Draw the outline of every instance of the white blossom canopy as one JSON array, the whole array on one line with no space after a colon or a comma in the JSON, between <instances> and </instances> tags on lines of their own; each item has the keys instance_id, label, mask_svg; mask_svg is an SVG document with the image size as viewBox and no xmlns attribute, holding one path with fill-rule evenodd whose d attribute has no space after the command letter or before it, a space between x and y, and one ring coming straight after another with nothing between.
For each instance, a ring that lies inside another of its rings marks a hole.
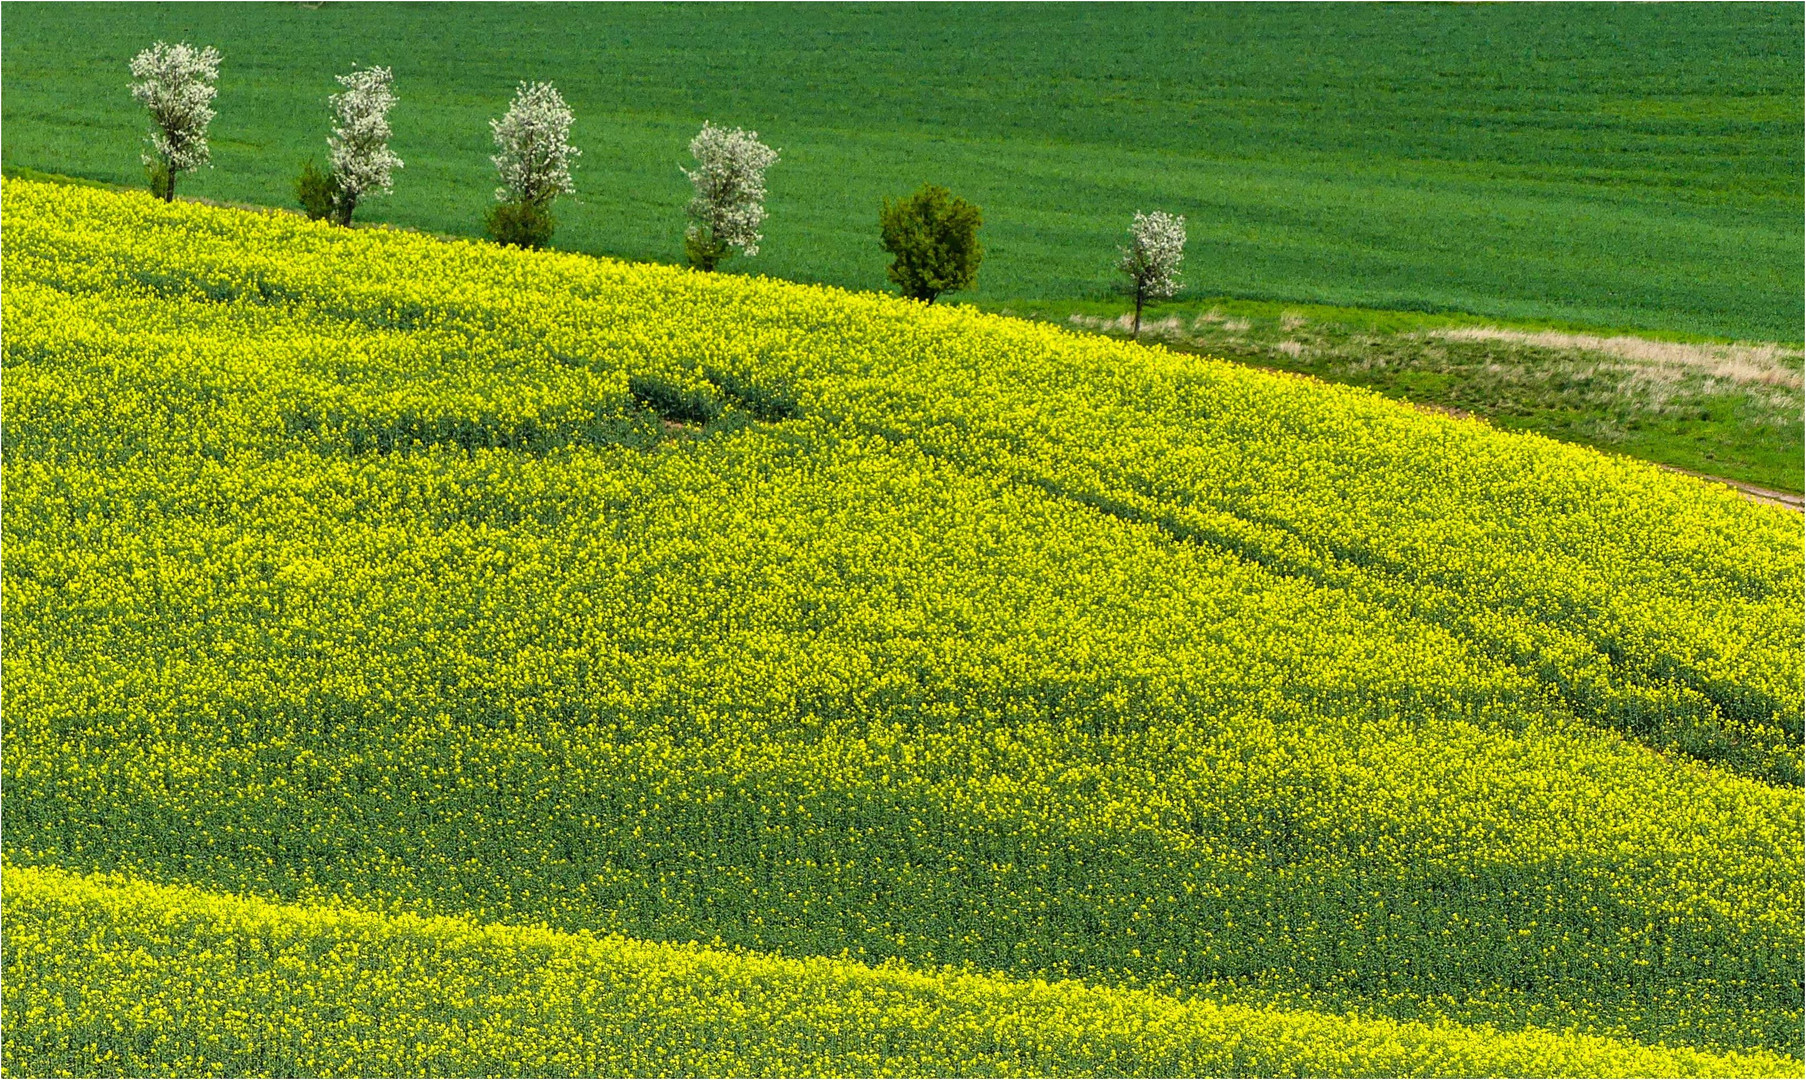
<instances>
[{"instance_id":1,"label":"white blossom canopy","mask_svg":"<svg viewBox=\"0 0 1806 1080\"><path fill-rule=\"evenodd\" d=\"M151 149L142 158L146 165L165 163L173 173L191 171L211 161L206 129L215 113L210 104L215 95L221 53L210 46L198 50L185 42L171 45L160 41L137 54L129 63L130 72L137 81L130 86L134 99L147 107L157 128L146 137Z\"/></svg>"},{"instance_id":2,"label":"white blossom canopy","mask_svg":"<svg viewBox=\"0 0 1806 1080\"><path fill-rule=\"evenodd\" d=\"M329 143L332 170L341 188L354 198L370 193L386 193L392 190L392 170L403 167L403 161L386 145L392 133L386 116L397 100L392 88L392 72L389 68L372 67L337 76L337 81L346 89L330 98L336 122Z\"/></svg>"},{"instance_id":3,"label":"white blossom canopy","mask_svg":"<svg viewBox=\"0 0 1806 1080\"><path fill-rule=\"evenodd\" d=\"M1149 299L1164 299L1173 296L1180 286L1179 269L1186 240L1185 218L1157 211L1147 215L1137 211L1129 228L1132 243L1123 249L1119 269L1132 278L1138 297Z\"/></svg>"},{"instance_id":4,"label":"white blossom canopy","mask_svg":"<svg viewBox=\"0 0 1806 1080\"><path fill-rule=\"evenodd\" d=\"M694 186L694 196L686 208L694 223L687 230L691 237L706 228L716 242L741 249L746 256L756 256L762 236L758 230L765 216L763 203L765 198L764 171L779 160L779 154L759 141L757 132L717 127L707 122L688 147L698 163L698 168L682 170Z\"/></svg>"},{"instance_id":5,"label":"white blossom canopy","mask_svg":"<svg viewBox=\"0 0 1806 1080\"><path fill-rule=\"evenodd\" d=\"M521 83L507 113L499 120L490 121L498 151L492 158L502 181L495 194L498 201L544 203L558 195L575 193L570 171L572 162L582 153L568 142L574 115L552 83Z\"/></svg>"}]
</instances>

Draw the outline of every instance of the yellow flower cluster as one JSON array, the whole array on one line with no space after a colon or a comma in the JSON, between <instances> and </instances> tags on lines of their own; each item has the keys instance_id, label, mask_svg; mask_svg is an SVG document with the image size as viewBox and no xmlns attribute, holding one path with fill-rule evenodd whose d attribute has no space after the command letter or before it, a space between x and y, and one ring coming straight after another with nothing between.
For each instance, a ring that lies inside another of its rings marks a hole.
<instances>
[{"instance_id":1,"label":"yellow flower cluster","mask_svg":"<svg viewBox=\"0 0 1806 1080\"><path fill-rule=\"evenodd\" d=\"M6 876L5 1070L47 1076L129 1075L1000 1076L1544 1076L1786 1077L1799 1074L1799 1062L1774 1054L1714 1054L1533 1030L1513 1032L1244 1006L1063 982L1019 981L950 970L924 972L827 958L794 961L711 948L437 918L278 904L125 880L14 868Z\"/></svg>"},{"instance_id":2,"label":"yellow flower cluster","mask_svg":"<svg viewBox=\"0 0 1806 1080\"><path fill-rule=\"evenodd\" d=\"M828 955L1211 996L1255 1046L1297 1045L1272 1008L1572 1032L1674 1046L1801 1055L1800 550L1798 518L1631 462L1403 409L1368 395L969 312L781 283L551 255L10 181L4 185L5 626L8 964L6 1067L22 1056L14 988L77 958L13 950L12 884L30 866L116 871L236 893L761 951L745 965ZM861 1034L841 1066L797 1055L774 1020L769 1045L645 1065L647 1071L961 1071L908 1038ZM1162 1058L997 1057L968 1071L1232 1071L1201 1042ZM469 993L513 1002L518 1060L565 1051L529 1033L567 999L472 973ZM408 1064L374 1027L347 1072L481 1071L479 1058ZM1396 1071L1484 1072L1417 1028L1379 1025L1419 1056ZM645 1041L597 1030L575 1070L616 1072ZM257 977L305 999L326 945ZM734 1016L731 995L695 990L695 1032ZM1299 1057L1301 1072L1395 1071L1359 1058ZM1688 1065L1569 1066L1555 1055L1524 1071L1684 1071ZM135 1059L182 1072L204 1060L172 1045ZM216 997L264 1023L263 989ZM711 417L701 438L665 435L676 414ZM1012 982L958 982L1011 1008ZM182 939L169 961L227 947Z\"/></svg>"}]
</instances>

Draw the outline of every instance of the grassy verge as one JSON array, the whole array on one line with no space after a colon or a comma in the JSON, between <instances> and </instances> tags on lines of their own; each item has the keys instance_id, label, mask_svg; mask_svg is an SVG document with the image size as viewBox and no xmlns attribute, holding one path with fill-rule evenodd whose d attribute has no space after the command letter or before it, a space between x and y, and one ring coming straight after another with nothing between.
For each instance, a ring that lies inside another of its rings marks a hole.
<instances>
[{"instance_id":1,"label":"grassy verge","mask_svg":"<svg viewBox=\"0 0 1806 1080\"><path fill-rule=\"evenodd\" d=\"M51 183L108 190L126 190L126 185L110 182L41 171L30 167L9 164L0 167L0 174L7 178L46 183Z\"/></svg>"},{"instance_id":2,"label":"grassy verge","mask_svg":"<svg viewBox=\"0 0 1806 1080\"><path fill-rule=\"evenodd\" d=\"M1531 432L1791 494L1802 492L1802 349L1797 345L1734 342L1695 335L1636 333L1569 322L1531 321L1502 322L1464 313L1395 311L1214 298L1170 304L1145 314L1141 338L1173 348L1362 387L1425 406L1484 417L1503 428ZM1002 303L996 310L1126 338L1131 329L1123 300Z\"/></svg>"}]
</instances>

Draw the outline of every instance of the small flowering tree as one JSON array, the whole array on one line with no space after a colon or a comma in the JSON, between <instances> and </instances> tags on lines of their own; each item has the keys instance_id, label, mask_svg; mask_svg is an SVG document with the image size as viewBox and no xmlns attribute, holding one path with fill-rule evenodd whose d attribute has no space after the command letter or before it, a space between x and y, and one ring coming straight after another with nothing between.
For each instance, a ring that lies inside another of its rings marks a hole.
<instances>
[{"instance_id":1,"label":"small flowering tree","mask_svg":"<svg viewBox=\"0 0 1806 1080\"><path fill-rule=\"evenodd\" d=\"M166 201L172 201L179 174L193 171L211 161L206 129L216 113L209 105L216 93L215 87L221 55L211 46L197 50L185 42L172 45L160 41L137 54L129 63L130 73L137 81L130 86L134 98L149 110L155 129L146 137L150 148L141 158L150 173L152 192Z\"/></svg>"},{"instance_id":2,"label":"small flowering tree","mask_svg":"<svg viewBox=\"0 0 1806 1080\"><path fill-rule=\"evenodd\" d=\"M371 67L336 77L345 90L329 98L336 122L328 141L334 190L334 207L338 224L349 226L356 204L366 195L392 191L392 171L403 166L401 159L387 147L391 130L386 116L397 100L392 88L392 71L387 68Z\"/></svg>"},{"instance_id":3,"label":"small flowering tree","mask_svg":"<svg viewBox=\"0 0 1806 1080\"><path fill-rule=\"evenodd\" d=\"M692 183L695 193L686 210L692 222L685 231L685 250L692 264L705 271L711 271L737 248L746 256L757 256L761 234L757 231L764 218L764 171L779 160L778 153L760 142L756 132L716 127L706 122L688 147L698 163L698 168L682 170Z\"/></svg>"},{"instance_id":4,"label":"small flowering tree","mask_svg":"<svg viewBox=\"0 0 1806 1080\"><path fill-rule=\"evenodd\" d=\"M525 247L542 247L549 239L555 224L549 208L556 196L575 192L570 172L572 163L582 153L568 142L574 114L551 83L521 83L506 115L490 122L498 153L492 157L502 182L494 193L499 205L491 209L487 219L491 234L497 241Z\"/></svg>"},{"instance_id":5,"label":"small flowering tree","mask_svg":"<svg viewBox=\"0 0 1806 1080\"><path fill-rule=\"evenodd\" d=\"M1130 277L1135 299L1134 334L1138 336L1144 302L1172 297L1180 287L1179 270L1186 238L1184 218L1160 211L1144 214L1138 211L1128 230L1131 236L1131 245L1121 250L1119 269Z\"/></svg>"}]
</instances>

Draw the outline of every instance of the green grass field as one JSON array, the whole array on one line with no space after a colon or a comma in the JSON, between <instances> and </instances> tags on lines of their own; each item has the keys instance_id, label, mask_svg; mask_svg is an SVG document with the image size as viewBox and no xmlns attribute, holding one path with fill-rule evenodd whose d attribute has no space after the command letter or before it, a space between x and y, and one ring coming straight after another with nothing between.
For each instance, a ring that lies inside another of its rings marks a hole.
<instances>
[{"instance_id":1,"label":"green grass field","mask_svg":"<svg viewBox=\"0 0 1806 1080\"><path fill-rule=\"evenodd\" d=\"M4 162L54 172L136 184L142 119L127 92L127 57L157 37L213 44L223 51L213 169L184 184L187 194L283 205L301 161L323 154L331 76L361 62L393 65L400 94L394 145L407 164L394 195L359 208L368 218L456 234L476 233L493 184L488 126L520 79L554 79L576 108L580 195L561 204L560 247L639 260L679 260L687 141L704 119L755 128L785 155L770 175L771 213L764 252L738 269L867 289L886 284L874 226L879 199L937 180L983 205L988 254L973 301L1100 299L1112 287L1111 260L1131 211L1159 207L1187 215L1191 231L1188 282L1193 295L1414 308L1780 341L1801 339L1802 16L1798 5L1471 7L1161 6L756 7L315 5L125 5L4 4Z\"/></svg>"}]
</instances>

